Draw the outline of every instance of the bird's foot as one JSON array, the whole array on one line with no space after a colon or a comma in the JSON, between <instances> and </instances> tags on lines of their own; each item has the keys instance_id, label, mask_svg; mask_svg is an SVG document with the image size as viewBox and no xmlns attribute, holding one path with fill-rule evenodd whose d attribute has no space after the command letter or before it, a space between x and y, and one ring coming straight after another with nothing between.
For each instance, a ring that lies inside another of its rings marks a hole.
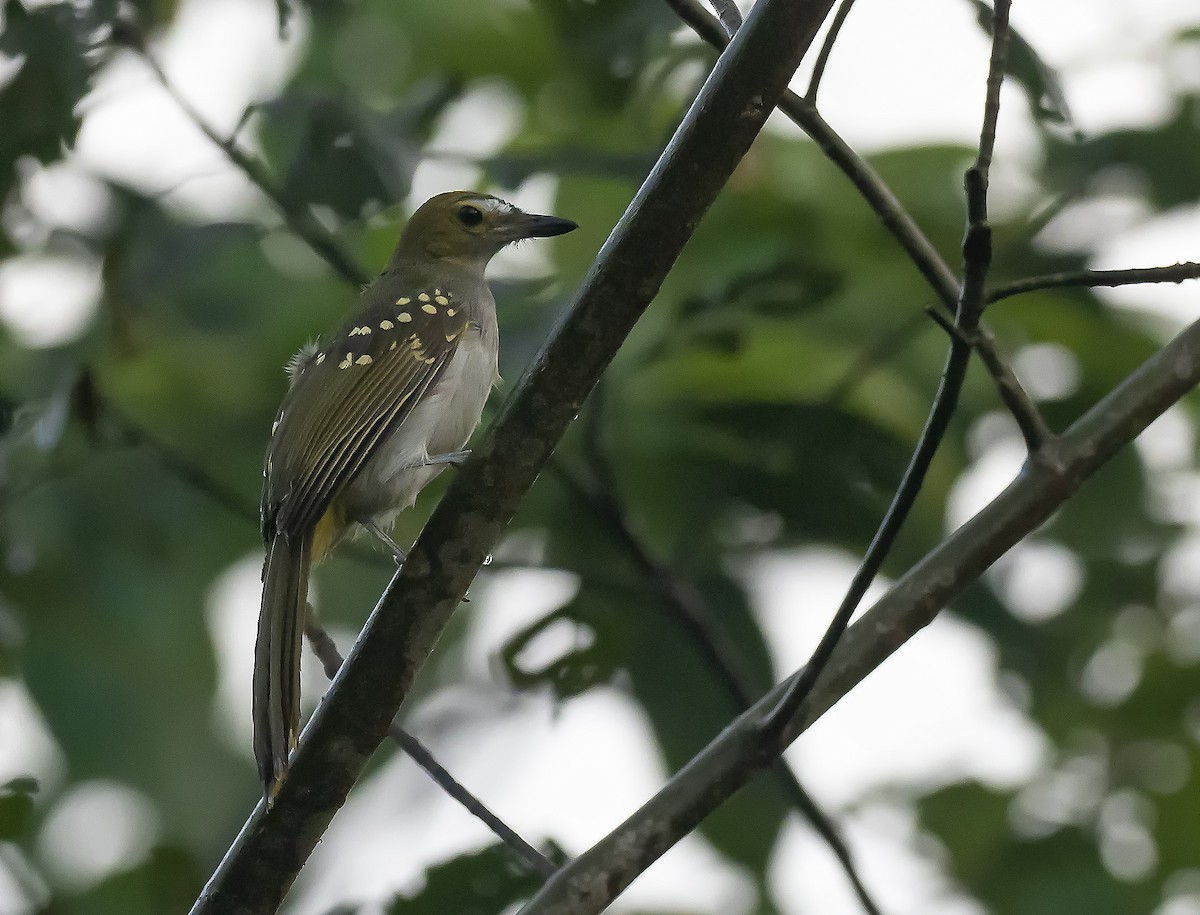
<instances>
[{"instance_id":1,"label":"bird's foot","mask_svg":"<svg viewBox=\"0 0 1200 915\"><path fill-rule=\"evenodd\" d=\"M396 544L389 534L387 533L374 522L370 520L365 520L361 522L362 526L380 540L389 550L393 555L396 562L397 566L401 566L407 557L406 551Z\"/></svg>"}]
</instances>

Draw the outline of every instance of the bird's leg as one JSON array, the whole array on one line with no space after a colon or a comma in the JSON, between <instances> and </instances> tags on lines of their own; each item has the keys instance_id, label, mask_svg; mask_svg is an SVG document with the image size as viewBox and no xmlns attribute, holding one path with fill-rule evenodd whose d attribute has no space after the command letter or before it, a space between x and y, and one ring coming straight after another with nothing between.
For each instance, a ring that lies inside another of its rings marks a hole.
<instances>
[{"instance_id":1,"label":"bird's leg","mask_svg":"<svg viewBox=\"0 0 1200 915\"><path fill-rule=\"evenodd\" d=\"M407 557L407 553L381 528L373 521L369 519L363 519L359 523L367 530L375 536L390 549L395 559L397 566L402 565Z\"/></svg>"},{"instance_id":2,"label":"bird's leg","mask_svg":"<svg viewBox=\"0 0 1200 915\"><path fill-rule=\"evenodd\" d=\"M398 567L402 566L407 557L407 553L385 532L373 521L367 519L359 522L362 526L382 541L392 552ZM463 603L470 603L470 598L464 595L462 599ZM485 564L489 564L491 560L490 553Z\"/></svg>"},{"instance_id":3,"label":"bird's leg","mask_svg":"<svg viewBox=\"0 0 1200 915\"><path fill-rule=\"evenodd\" d=\"M444 464L451 464L457 466L461 465L471 453L468 449L463 451L450 452L442 454L426 456L421 466L428 466Z\"/></svg>"}]
</instances>

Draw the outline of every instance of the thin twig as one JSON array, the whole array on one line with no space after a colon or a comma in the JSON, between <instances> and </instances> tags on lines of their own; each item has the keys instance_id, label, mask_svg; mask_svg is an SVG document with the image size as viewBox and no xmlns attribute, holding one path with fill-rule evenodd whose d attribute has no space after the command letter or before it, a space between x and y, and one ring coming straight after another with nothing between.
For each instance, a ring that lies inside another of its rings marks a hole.
<instances>
[{"instance_id":1,"label":"thin twig","mask_svg":"<svg viewBox=\"0 0 1200 915\"><path fill-rule=\"evenodd\" d=\"M1009 0L997 0L993 44L979 153L975 165L967 171L967 229L963 244L964 280L955 319L956 335L952 336L946 366L928 418L898 489L841 603L800 676L795 679L778 703L761 722L765 740L779 735L809 695L850 622L852 616L883 563L921 489L926 474L955 411L969 363L971 336L977 333L983 306L983 288L991 258L990 228L987 224L986 192L999 104L999 93L1006 61Z\"/></svg>"},{"instance_id":2,"label":"thin twig","mask_svg":"<svg viewBox=\"0 0 1200 915\"><path fill-rule=\"evenodd\" d=\"M235 139L222 136L172 83L141 37L127 25L113 33L116 39L139 55L163 88L189 120L224 153L228 160L238 169L276 206L289 228L309 245L340 276L356 288L370 283L370 276L343 248L336 238L324 228L308 208L288 199L277 186L265 167L239 146Z\"/></svg>"},{"instance_id":3,"label":"thin twig","mask_svg":"<svg viewBox=\"0 0 1200 915\"><path fill-rule=\"evenodd\" d=\"M1085 287L1115 287L1140 284L1179 283L1200 278L1200 262L1180 262L1169 266L1112 270L1102 270L1063 272L1021 279L991 290L986 297L986 303L990 304L1025 293L1052 288Z\"/></svg>"},{"instance_id":4,"label":"thin twig","mask_svg":"<svg viewBox=\"0 0 1200 915\"><path fill-rule=\"evenodd\" d=\"M854 0L842 0L831 22L829 30L821 47L813 69L807 89L803 97L809 104L815 106L820 84L833 49L842 28L854 4Z\"/></svg>"},{"instance_id":5,"label":"thin twig","mask_svg":"<svg viewBox=\"0 0 1200 915\"><path fill-rule=\"evenodd\" d=\"M398 722L394 722L388 731L391 739L418 764L443 791L486 825L501 841L518 855L530 869L547 877L556 872L558 866L525 840L490 810L443 767L420 741L400 726ZM316 619L310 605L305 624L305 635L313 652L321 662L326 676L331 681L335 678L344 661L332 638Z\"/></svg>"}]
</instances>

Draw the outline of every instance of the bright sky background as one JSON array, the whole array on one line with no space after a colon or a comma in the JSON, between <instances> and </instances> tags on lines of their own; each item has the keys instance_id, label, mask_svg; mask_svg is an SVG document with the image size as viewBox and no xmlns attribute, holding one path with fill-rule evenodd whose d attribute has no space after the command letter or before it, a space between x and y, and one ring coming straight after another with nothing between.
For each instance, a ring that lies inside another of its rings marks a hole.
<instances>
[{"instance_id":1,"label":"bright sky background","mask_svg":"<svg viewBox=\"0 0 1200 915\"><path fill-rule=\"evenodd\" d=\"M916 828L913 810L889 786L930 787L966 778L1007 786L1027 783L1047 760L1038 729L997 685L995 652L986 637L955 614L944 614L802 738L787 758L825 807L839 813L868 884L890 914L961 915L978 910L954 892ZM665 775L644 719L619 688L597 690L556 710L544 700L508 697L495 689L489 659L508 633L568 595L575 583L560 576L513 572L487 576L465 613L471 617L469 678L422 709L412 724L449 768L517 829L535 840L549 835L577 853L610 829L656 790ZM821 110L854 145L867 150L934 139L973 142L978 133L988 48L966 0L858 0L830 65L821 92ZM189 123L136 60L115 60L82 108L87 117L72 161L27 176L33 206L47 222L82 226L104 217L105 192L91 175L109 176L160 193L180 212L204 220L267 211L257 193ZM1200 25L1196 0L1016 0L1012 21L1060 73L1079 127L1086 133L1165 120L1180 90L1200 86L1200 55L1166 57L1167 38L1181 27ZM423 868L491 838L407 760L395 760L353 795L301 877L290 911L315 914L348 899L379 899L401 887L416 888ZM281 46L271 0L184 0L177 24L155 50L177 87L223 132L234 127L247 103L269 96L286 78L304 36L302 26ZM41 841L59 850L60 878L85 884L144 855L158 827L150 805L127 786L91 783L60 800ZM770 558L746 570L780 670L801 664L854 568L852 556L807 550ZM99 292L98 264L31 254L0 267L0 319L32 346L58 345L87 326ZM1183 209L1150 221L1134 203L1113 199L1112 204L1064 214L1047 233L1047 243L1096 245L1095 267L1148 266L1199 257L1200 208ZM249 687L260 556L237 563L212 589L208 619L223 665L212 721L238 751L249 755ZM613 911L658 907L733 915L751 908L749 882L697 837L683 843L635 884ZM771 872L787 914L859 912L828 852L799 824L790 825ZM1047 617L1062 609L1082 582L1073 557L1035 543L1021 546L995 572L1024 616ZM501 90L484 87L447 114L432 146L486 155L519 127L521 108ZM0 778L35 770L54 782L64 765L26 693L11 686L0 692L0 728L23 739L0 741ZM1000 489L1021 461L1011 431L1002 420L980 434L976 465L958 487L946 522L953 528ZM1030 192L1023 176L1039 155L1020 92L1006 87L997 148L996 187L1000 199ZM1116 290L1110 300L1179 322L1196 310L1197 288L1186 285ZM470 167L425 163L416 175L413 201L479 180ZM1169 417L1140 447L1167 472L1181 465L1181 423ZM1022 362L1033 384L1069 384L1070 355L1041 352ZM526 208L550 211L554 182L536 178L510 196ZM534 245L496 264L500 272L540 268ZM310 662L307 698L323 688ZM107 842L92 841L101 822Z\"/></svg>"}]
</instances>

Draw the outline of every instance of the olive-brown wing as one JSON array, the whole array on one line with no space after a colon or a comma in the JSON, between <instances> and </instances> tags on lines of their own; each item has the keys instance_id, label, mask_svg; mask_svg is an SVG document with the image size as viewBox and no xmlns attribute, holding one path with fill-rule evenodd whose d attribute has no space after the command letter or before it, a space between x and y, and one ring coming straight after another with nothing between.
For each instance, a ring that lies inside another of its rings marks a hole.
<instances>
[{"instance_id":1,"label":"olive-brown wing","mask_svg":"<svg viewBox=\"0 0 1200 915\"><path fill-rule=\"evenodd\" d=\"M357 316L301 364L285 399L269 450L264 498L264 523L278 532L293 536L313 528L335 497L367 461L378 444L401 423L437 379L452 356L467 322L461 313L414 297L400 296L397 305L381 305Z\"/></svg>"}]
</instances>

